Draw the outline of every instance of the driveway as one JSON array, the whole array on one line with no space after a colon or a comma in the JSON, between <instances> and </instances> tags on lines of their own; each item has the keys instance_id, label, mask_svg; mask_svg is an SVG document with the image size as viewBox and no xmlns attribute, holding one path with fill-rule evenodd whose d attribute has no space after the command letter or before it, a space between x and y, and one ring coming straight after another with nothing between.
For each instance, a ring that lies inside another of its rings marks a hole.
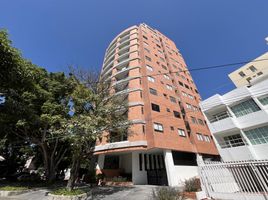
<instances>
[{"instance_id":1,"label":"driveway","mask_svg":"<svg viewBox=\"0 0 268 200\"><path fill-rule=\"evenodd\" d=\"M102 187L94 188L92 192L93 196L93 200L145 200L149 200L153 189L157 187L158 186L144 185L134 185L136 186L126 187L110 187L106 186ZM33 191L19 195L15 196L4 197L0 197L0 200L46 200L50 199L45 194L49 191L44 189L40 189L40 190Z\"/></svg>"}]
</instances>

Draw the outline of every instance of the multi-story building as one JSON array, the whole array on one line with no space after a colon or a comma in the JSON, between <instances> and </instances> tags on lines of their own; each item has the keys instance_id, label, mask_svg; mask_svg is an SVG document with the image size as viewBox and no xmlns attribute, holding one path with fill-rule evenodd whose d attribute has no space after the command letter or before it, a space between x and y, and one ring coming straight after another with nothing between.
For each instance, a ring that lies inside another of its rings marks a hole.
<instances>
[{"instance_id":1,"label":"multi-story building","mask_svg":"<svg viewBox=\"0 0 268 200\"><path fill-rule=\"evenodd\" d=\"M180 52L172 41L157 30L151 28L145 24L141 24L126 29L113 39L106 51L101 74L101 80L112 80L112 84L115 94L124 96L129 105L128 118L133 123L127 136L118 137L117 133L112 132L98 143L95 149L95 155L98 155L97 169L108 177L117 176L124 176L131 180L134 184L150 184L177 185L188 178L198 175L196 158L212 158L218 155L217 149L213 141L199 106L201 98Z\"/></svg>"},{"instance_id":2,"label":"multi-story building","mask_svg":"<svg viewBox=\"0 0 268 200\"><path fill-rule=\"evenodd\" d=\"M268 159L268 75L263 75L263 76L251 82L251 86L243 86L235 89L223 95L217 94L203 101L200 105L207 119L210 130L214 137L218 149L221 156L224 161L252 160L257 159Z\"/></svg>"},{"instance_id":3,"label":"multi-story building","mask_svg":"<svg viewBox=\"0 0 268 200\"><path fill-rule=\"evenodd\" d=\"M266 53L260 56L251 62L250 62L236 70L228 75L229 77L235 85L237 87L245 86L246 85L250 85L251 83L254 79L258 79L261 76L268 74L268 52L266 52Z\"/></svg>"}]
</instances>

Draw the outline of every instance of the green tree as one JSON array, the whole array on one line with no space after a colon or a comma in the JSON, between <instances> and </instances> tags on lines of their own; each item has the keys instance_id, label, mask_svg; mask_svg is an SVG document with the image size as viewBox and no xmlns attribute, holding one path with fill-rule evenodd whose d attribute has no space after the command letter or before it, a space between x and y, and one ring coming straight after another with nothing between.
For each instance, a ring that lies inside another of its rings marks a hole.
<instances>
[{"instance_id":1,"label":"green tree","mask_svg":"<svg viewBox=\"0 0 268 200\"><path fill-rule=\"evenodd\" d=\"M0 31L0 93L5 100L0 103L0 138L11 138L15 141L26 141L19 144L21 145L28 144L36 144L39 148L43 156L44 165L46 176L49 181L53 181L55 178L57 167L68 151L68 146L65 138L66 134L63 131L62 125L66 125L65 121L70 117L69 112L69 97L75 87L76 82L71 78L66 77L63 73L49 73L45 70L35 65L23 58L18 50L13 47L5 31Z\"/></svg>"},{"instance_id":2,"label":"green tree","mask_svg":"<svg viewBox=\"0 0 268 200\"><path fill-rule=\"evenodd\" d=\"M103 133L116 130L120 134L126 134L130 125L130 123L127 118L127 113L128 107L122 96L112 94L111 82L96 82L98 76L94 73L86 71L82 73L74 73L75 78L78 82L72 96L73 109L74 111L73 116L67 122L66 128L71 135L69 139L71 144L72 152L72 161L70 178L67 185L67 190L72 190L76 179L77 179L78 173L82 159L91 159L93 155L95 145L97 140L101 140Z\"/></svg>"}]
</instances>

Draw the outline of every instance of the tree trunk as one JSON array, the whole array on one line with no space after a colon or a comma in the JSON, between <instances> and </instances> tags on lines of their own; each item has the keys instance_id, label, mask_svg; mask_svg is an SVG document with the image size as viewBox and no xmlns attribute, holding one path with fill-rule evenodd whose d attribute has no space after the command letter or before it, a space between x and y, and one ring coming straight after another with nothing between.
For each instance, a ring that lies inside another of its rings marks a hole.
<instances>
[{"instance_id":1,"label":"tree trunk","mask_svg":"<svg viewBox=\"0 0 268 200\"><path fill-rule=\"evenodd\" d=\"M50 156L49 150L46 144L44 143L43 143L39 146L41 146L41 150L44 160L44 164L45 174L46 180L50 183L54 182L56 178L56 171L55 164L54 160L51 159L51 154Z\"/></svg>"},{"instance_id":2,"label":"tree trunk","mask_svg":"<svg viewBox=\"0 0 268 200\"><path fill-rule=\"evenodd\" d=\"M80 162L81 158L79 154L74 154L73 156L71 169L70 173L70 177L69 179L66 187L68 191L69 191L73 190L75 183L76 179L78 178L80 166Z\"/></svg>"}]
</instances>

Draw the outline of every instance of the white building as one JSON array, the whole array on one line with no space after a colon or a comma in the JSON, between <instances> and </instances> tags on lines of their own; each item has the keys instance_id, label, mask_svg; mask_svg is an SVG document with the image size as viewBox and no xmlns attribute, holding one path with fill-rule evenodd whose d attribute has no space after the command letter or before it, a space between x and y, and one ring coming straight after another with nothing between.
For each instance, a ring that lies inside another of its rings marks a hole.
<instances>
[{"instance_id":1,"label":"white building","mask_svg":"<svg viewBox=\"0 0 268 200\"><path fill-rule=\"evenodd\" d=\"M200 106L207 119L208 125L210 129L221 156L224 161L250 160L257 159L268 159L268 79L266 75L252 82L251 81L251 86L243 86L235 89L223 95L217 94L201 102Z\"/></svg>"}]
</instances>

